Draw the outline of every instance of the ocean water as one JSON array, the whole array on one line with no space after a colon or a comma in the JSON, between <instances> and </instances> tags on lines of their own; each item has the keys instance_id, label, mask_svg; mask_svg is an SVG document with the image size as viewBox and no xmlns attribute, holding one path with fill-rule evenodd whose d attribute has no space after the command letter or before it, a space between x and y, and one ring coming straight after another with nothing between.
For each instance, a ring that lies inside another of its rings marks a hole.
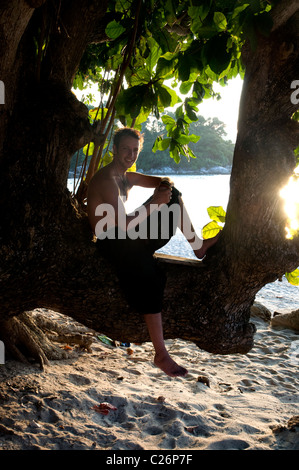
<instances>
[{"instance_id":1,"label":"ocean water","mask_svg":"<svg viewBox=\"0 0 299 470\"><path fill-rule=\"evenodd\" d=\"M226 211L229 195L229 187L230 175L171 175L177 189L181 191L184 202L193 224L196 231L199 235L203 226L210 221L207 209L210 206L222 206ZM281 282L277 281L267 285L260 290L256 297L256 301L261 303L272 312L286 313L299 308L299 287L290 285L284 277ZM176 235L158 252L190 258L195 258L191 248L178 228ZM132 212L150 197L154 190L146 188L134 187L130 192L126 207L127 213ZM69 189L73 181L69 180Z\"/></svg>"}]
</instances>

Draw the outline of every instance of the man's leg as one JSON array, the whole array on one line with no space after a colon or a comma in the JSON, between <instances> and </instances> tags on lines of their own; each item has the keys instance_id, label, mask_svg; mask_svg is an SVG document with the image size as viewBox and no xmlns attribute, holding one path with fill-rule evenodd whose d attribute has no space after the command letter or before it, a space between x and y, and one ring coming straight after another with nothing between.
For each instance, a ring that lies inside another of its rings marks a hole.
<instances>
[{"instance_id":1,"label":"man's leg","mask_svg":"<svg viewBox=\"0 0 299 470\"><path fill-rule=\"evenodd\" d=\"M196 257L201 259L205 256L208 249L216 243L219 237L219 234L213 238L207 239L203 239L205 240L200 239L196 233L188 213L184 203L181 196L178 196L178 200L181 208L180 215L179 227L185 237L191 246Z\"/></svg>"},{"instance_id":2,"label":"man's leg","mask_svg":"<svg viewBox=\"0 0 299 470\"><path fill-rule=\"evenodd\" d=\"M144 316L148 329L155 351L155 356L154 361L155 365L168 375L172 377L186 376L188 372L186 369L178 365L170 356L165 346L163 334L162 317L160 312L155 314L145 314Z\"/></svg>"},{"instance_id":3,"label":"man's leg","mask_svg":"<svg viewBox=\"0 0 299 470\"><path fill-rule=\"evenodd\" d=\"M172 196L171 201L167 204L168 208L167 210L161 209L161 216L155 215L157 217L149 216L146 222L148 227L153 223L157 233L158 233L158 237L152 238L149 236L148 242L151 248L153 253L166 245L175 233L176 227L179 228L191 246L196 257L200 259L204 258L208 249L218 241L219 234L215 237L202 240L196 233L184 203L180 192L174 187L172 189ZM169 237L161 237L165 233L169 233ZM164 230L166 226L166 231Z\"/></svg>"}]
</instances>

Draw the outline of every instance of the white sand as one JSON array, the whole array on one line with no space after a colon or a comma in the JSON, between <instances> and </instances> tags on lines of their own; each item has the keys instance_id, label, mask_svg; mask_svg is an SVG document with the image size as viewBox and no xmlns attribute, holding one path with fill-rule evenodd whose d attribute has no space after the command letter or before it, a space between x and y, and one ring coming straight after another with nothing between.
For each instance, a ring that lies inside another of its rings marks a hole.
<instances>
[{"instance_id":1,"label":"white sand","mask_svg":"<svg viewBox=\"0 0 299 470\"><path fill-rule=\"evenodd\" d=\"M198 349L191 343L179 340L167 341L168 348L177 361L189 369L187 378L170 379L152 364L152 344L132 345L133 354L129 355L126 349L106 346L95 338L91 353L81 352L73 347L68 360L54 361L42 373L36 365L25 366L9 359L0 369L0 449L5 450L64 450L170 450L174 451L219 450L299 450L299 425L288 426L289 419L298 415L298 367L299 335L290 330L272 328L262 320L254 318L257 329L254 349L246 355L217 356ZM92 406L107 402L117 408L104 415L94 410ZM205 377L210 385L198 381L199 376Z\"/></svg>"}]
</instances>

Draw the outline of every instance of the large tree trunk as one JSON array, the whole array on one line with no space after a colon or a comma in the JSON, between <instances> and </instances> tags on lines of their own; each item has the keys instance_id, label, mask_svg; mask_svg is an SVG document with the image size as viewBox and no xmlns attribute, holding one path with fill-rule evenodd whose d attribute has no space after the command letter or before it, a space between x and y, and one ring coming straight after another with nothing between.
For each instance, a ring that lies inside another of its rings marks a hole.
<instances>
[{"instance_id":1,"label":"large tree trunk","mask_svg":"<svg viewBox=\"0 0 299 470\"><path fill-rule=\"evenodd\" d=\"M51 62L46 62L37 70L27 70L33 62L34 51L29 42L42 10L34 12L33 2L7 2L6 13L7 32L5 38L9 46L0 77L6 83L6 104L1 117L2 152L0 157L1 171L0 202L1 213L0 280L1 319L5 320L37 307L47 307L68 315L82 323L117 339L141 342L149 339L145 326L138 313L132 312L127 305L112 267L97 253L85 213L75 204L66 188L69 161L74 152L95 136L88 122L86 108L77 101L70 91L73 76L94 25L98 25L105 6L95 14L94 5L99 2L71 1L71 15L68 2L62 3L61 19L63 26L53 46ZM168 275L163 314L165 338L179 337L194 342L201 348L214 353L245 353L253 346L254 328L249 322L250 308L258 291L267 283L273 281L299 265L298 243L285 240L285 217L278 189L285 184L295 165L293 149L298 145L298 127L290 118L296 107L290 102L290 84L295 79L298 60L298 15L274 29L268 38L260 37L257 49L253 52L247 46L244 52L246 72L231 182L231 191L225 228L219 242L213 248L204 262L161 262ZM89 31L82 29L82 23L89 25ZM7 49L1 44L2 57Z\"/></svg>"}]
</instances>

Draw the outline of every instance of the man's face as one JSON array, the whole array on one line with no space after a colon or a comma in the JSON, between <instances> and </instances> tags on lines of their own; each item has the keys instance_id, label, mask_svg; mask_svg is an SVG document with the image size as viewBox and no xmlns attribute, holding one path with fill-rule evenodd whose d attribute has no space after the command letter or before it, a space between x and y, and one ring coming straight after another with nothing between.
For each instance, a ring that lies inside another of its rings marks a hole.
<instances>
[{"instance_id":1,"label":"man's face","mask_svg":"<svg viewBox=\"0 0 299 470\"><path fill-rule=\"evenodd\" d=\"M120 140L118 147L113 146L114 157L118 162L124 169L129 169L136 161L138 157L139 151L139 140L131 136L123 136Z\"/></svg>"}]
</instances>

